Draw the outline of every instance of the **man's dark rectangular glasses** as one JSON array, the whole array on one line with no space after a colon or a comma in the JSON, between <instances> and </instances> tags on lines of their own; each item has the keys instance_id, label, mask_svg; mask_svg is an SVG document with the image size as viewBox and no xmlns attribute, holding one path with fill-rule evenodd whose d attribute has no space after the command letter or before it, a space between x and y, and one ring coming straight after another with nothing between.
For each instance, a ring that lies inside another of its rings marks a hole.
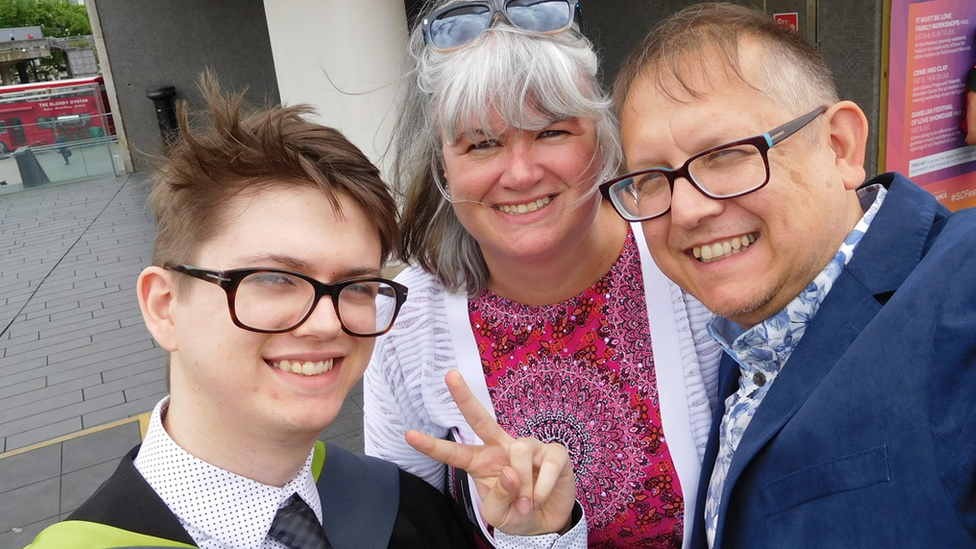
<instances>
[{"instance_id":1,"label":"man's dark rectangular glasses","mask_svg":"<svg viewBox=\"0 0 976 549\"><path fill-rule=\"evenodd\" d=\"M166 264L165 268L217 285L225 291L231 318L234 324L245 330L261 333L284 333L296 329L310 317L322 297L330 296L343 331L356 337L375 337L387 332L392 326L397 314L407 295L407 288L399 283L380 277L356 277L332 283L324 283L300 273L286 270L251 268L217 271L181 264Z\"/></svg>"},{"instance_id":2,"label":"man's dark rectangular glasses","mask_svg":"<svg viewBox=\"0 0 976 549\"><path fill-rule=\"evenodd\" d=\"M754 192L767 184L770 176L768 157L769 150L804 127L828 109L825 105L763 134L724 144L704 150L692 156L680 167L673 169L658 167L636 171L615 178L600 185L601 195L610 200L619 215L629 221L642 221L658 217L670 211L674 184L679 177L687 179L699 192L712 199L728 199Z\"/></svg>"},{"instance_id":3,"label":"man's dark rectangular glasses","mask_svg":"<svg viewBox=\"0 0 976 549\"><path fill-rule=\"evenodd\" d=\"M450 5L435 11L423 18L421 25L424 38L428 45L439 51L447 51L457 48L474 40L490 27L497 13L513 27L545 34L562 32L570 28L574 21L580 19L580 8L578 3L567 0L488 0L473 2L463 2Z\"/></svg>"}]
</instances>

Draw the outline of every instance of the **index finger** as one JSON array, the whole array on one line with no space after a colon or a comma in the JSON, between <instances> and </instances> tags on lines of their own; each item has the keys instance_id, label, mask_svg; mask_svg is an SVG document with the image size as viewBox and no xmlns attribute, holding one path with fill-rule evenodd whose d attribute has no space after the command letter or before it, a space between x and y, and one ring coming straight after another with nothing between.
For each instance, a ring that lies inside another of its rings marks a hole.
<instances>
[{"instance_id":1,"label":"index finger","mask_svg":"<svg viewBox=\"0 0 976 549\"><path fill-rule=\"evenodd\" d=\"M445 380L452 397L466 421L481 440L486 444L495 443L507 448L514 439L503 430L483 405L473 395L460 373L455 370L450 370L445 376Z\"/></svg>"},{"instance_id":2,"label":"index finger","mask_svg":"<svg viewBox=\"0 0 976 549\"><path fill-rule=\"evenodd\" d=\"M414 430L410 430L405 433L405 440L416 450L433 459L452 467L466 470L470 469L476 458L477 454L474 447L432 437L427 434Z\"/></svg>"}]
</instances>

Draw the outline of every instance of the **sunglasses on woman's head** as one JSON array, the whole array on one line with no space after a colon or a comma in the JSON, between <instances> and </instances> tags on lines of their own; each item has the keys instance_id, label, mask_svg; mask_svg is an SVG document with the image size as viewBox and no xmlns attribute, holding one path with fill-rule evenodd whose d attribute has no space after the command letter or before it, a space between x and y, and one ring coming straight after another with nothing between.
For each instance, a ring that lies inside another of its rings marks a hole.
<instances>
[{"instance_id":1,"label":"sunglasses on woman's head","mask_svg":"<svg viewBox=\"0 0 976 549\"><path fill-rule=\"evenodd\" d=\"M565 31L580 17L580 8L578 3L570 0L487 0L478 2L464 2L450 5L433 12L422 19L422 32L427 44L438 51L447 51L457 48L474 40L490 27L497 14L512 26L522 29L547 34L552 34Z\"/></svg>"}]
</instances>

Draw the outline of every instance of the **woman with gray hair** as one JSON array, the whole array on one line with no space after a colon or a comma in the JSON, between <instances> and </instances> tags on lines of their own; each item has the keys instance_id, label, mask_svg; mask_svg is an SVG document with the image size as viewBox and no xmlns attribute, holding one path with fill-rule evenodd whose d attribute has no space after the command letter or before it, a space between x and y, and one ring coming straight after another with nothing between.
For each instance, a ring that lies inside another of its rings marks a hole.
<instances>
[{"instance_id":1,"label":"woman with gray hair","mask_svg":"<svg viewBox=\"0 0 976 549\"><path fill-rule=\"evenodd\" d=\"M568 0L439 0L411 34L412 71L403 95L393 143L393 181L403 198L401 259L409 265L397 279L409 287L409 296L392 331L379 340L365 376L365 444L367 453L395 462L463 502L489 544L492 532L480 519L476 489L460 470L451 470L412 449L404 437L411 429L469 444L479 442L444 388L444 373L457 368L474 393L512 436L562 442L569 449L577 479L577 496L585 510L592 547L681 547L685 538L685 509L694 509L698 475L714 402L719 350L703 330L711 314L662 275L646 252L641 232L620 219L598 192L598 183L615 174L622 157L610 101L598 81L598 56L574 20L579 6Z\"/></svg>"}]
</instances>

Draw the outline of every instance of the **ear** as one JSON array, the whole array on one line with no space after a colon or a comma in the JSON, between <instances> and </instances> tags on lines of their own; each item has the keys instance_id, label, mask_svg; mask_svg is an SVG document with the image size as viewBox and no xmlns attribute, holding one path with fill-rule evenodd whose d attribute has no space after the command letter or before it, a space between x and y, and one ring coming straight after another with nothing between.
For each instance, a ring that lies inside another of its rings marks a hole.
<instances>
[{"instance_id":1,"label":"ear","mask_svg":"<svg viewBox=\"0 0 976 549\"><path fill-rule=\"evenodd\" d=\"M168 352L174 352L178 349L175 325L172 313L172 308L176 300L172 273L156 266L152 266L143 270L139 277L137 284L137 292L140 308L147 328L158 344Z\"/></svg>"},{"instance_id":2,"label":"ear","mask_svg":"<svg viewBox=\"0 0 976 549\"><path fill-rule=\"evenodd\" d=\"M850 101L841 101L829 108L825 114L828 120L829 140L830 147L834 154L836 167L844 182L845 187L849 190L853 190L859 187L866 179L866 171L864 167L866 143L868 135L868 122L862 110L854 103Z\"/></svg>"}]
</instances>

